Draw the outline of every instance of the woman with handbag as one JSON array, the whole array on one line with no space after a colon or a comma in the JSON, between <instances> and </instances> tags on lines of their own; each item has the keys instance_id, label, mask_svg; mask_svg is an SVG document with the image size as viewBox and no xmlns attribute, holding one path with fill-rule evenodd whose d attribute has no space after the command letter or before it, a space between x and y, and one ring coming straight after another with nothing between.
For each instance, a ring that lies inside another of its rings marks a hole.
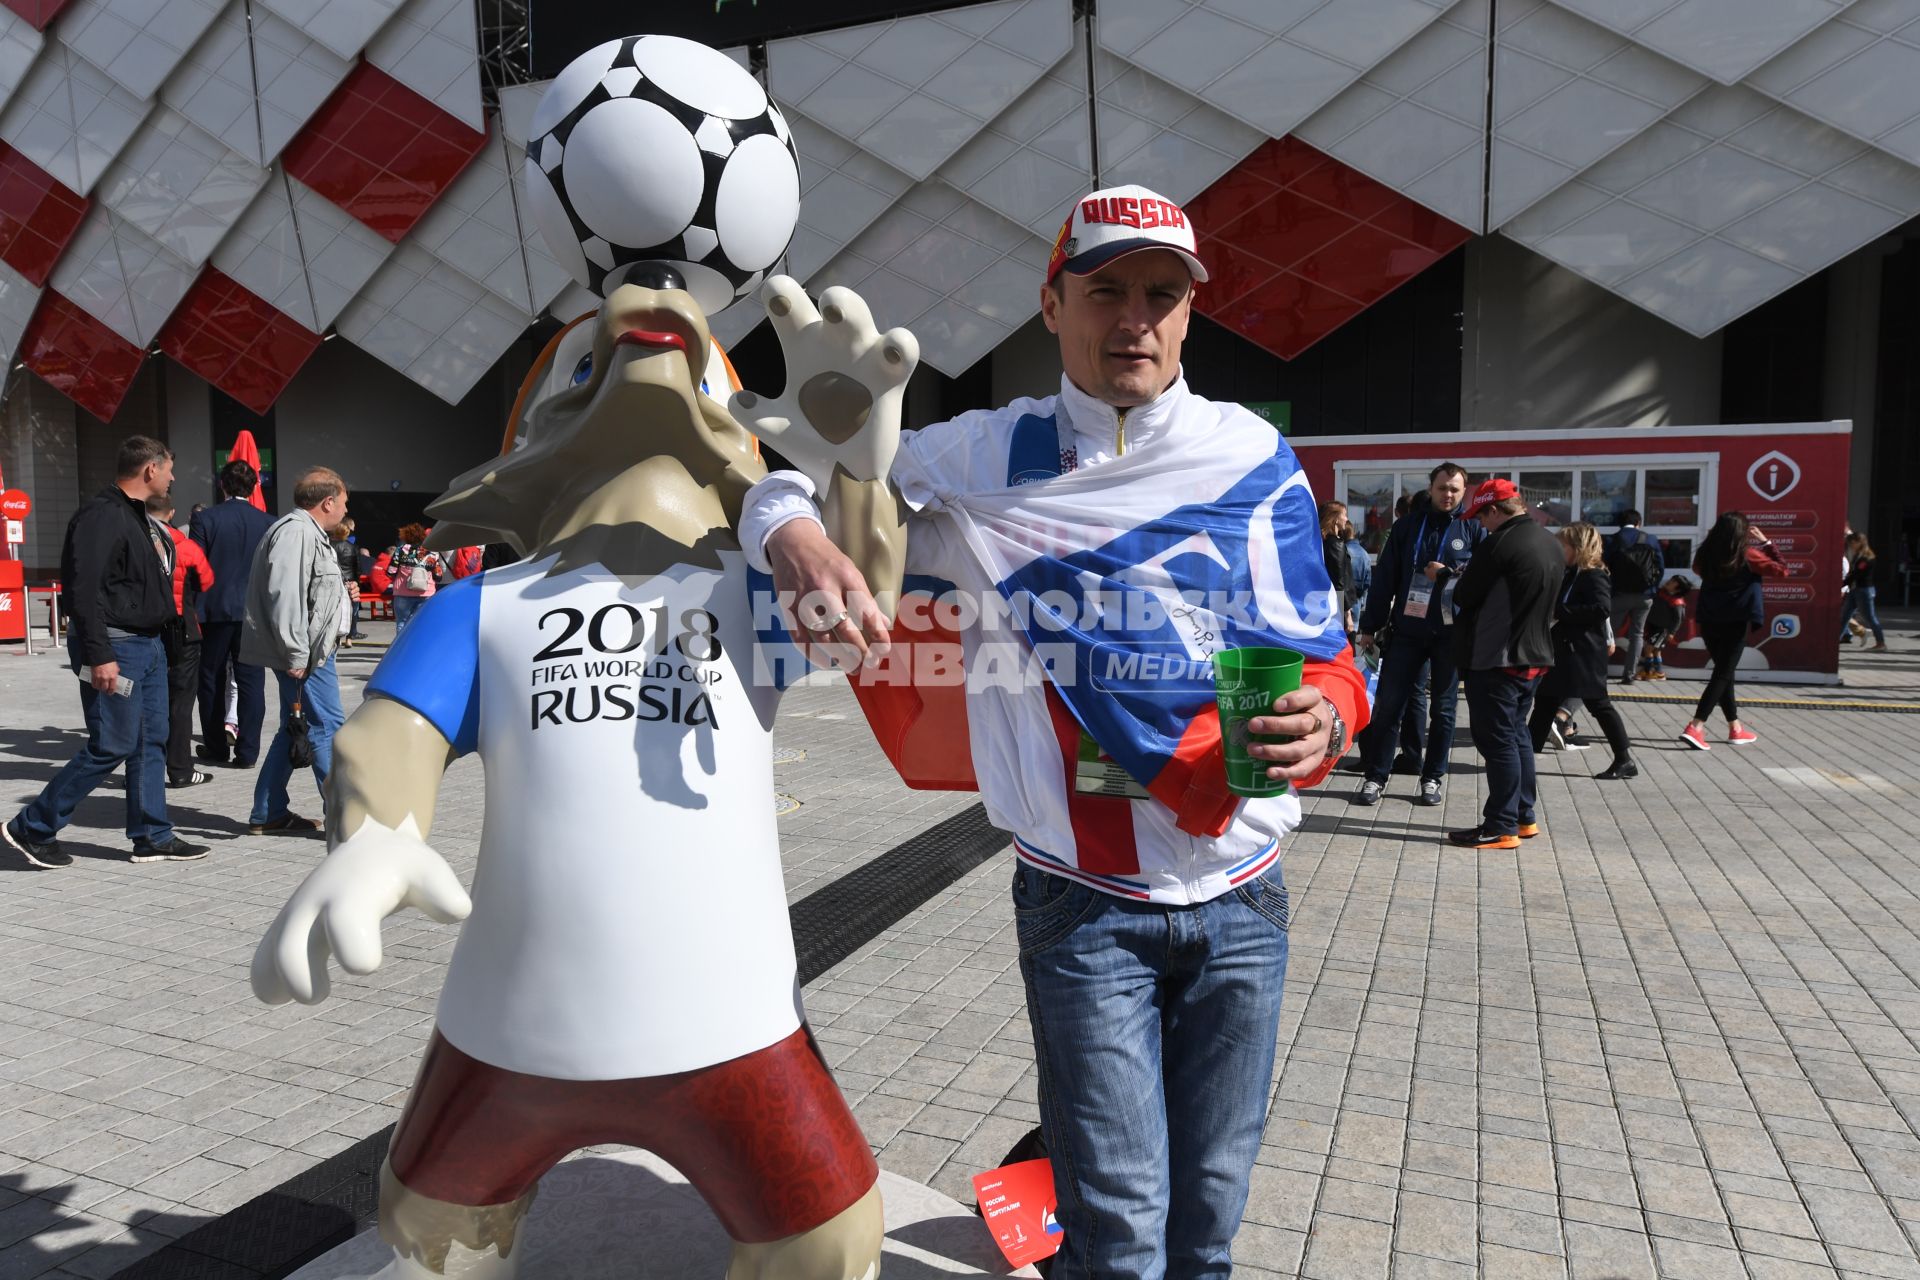
<instances>
[{"instance_id":1,"label":"woman with handbag","mask_svg":"<svg viewBox=\"0 0 1920 1280\"><path fill-rule=\"evenodd\" d=\"M1608 692L1608 660L1615 647L1610 626L1612 593L1609 574L1602 562L1603 543L1594 525L1583 521L1565 525L1557 534L1567 566L1557 601L1551 634L1554 648L1554 665L1542 681L1529 722L1534 752L1545 750L1557 711L1569 699L1580 698L1602 730L1614 755L1611 765L1597 776L1603 780L1626 780L1639 776L1624 723Z\"/></svg>"},{"instance_id":2,"label":"woman with handbag","mask_svg":"<svg viewBox=\"0 0 1920 1280\"><path fill-rule=\"evenodd\" d=\"M416 522L398 529L398 542L388 553L392 586L396 635L403 630L423 601L434 594L446 572L439 553L427 551L420 547L427 534L426 527Z\"/></svg>"}]
</instances>

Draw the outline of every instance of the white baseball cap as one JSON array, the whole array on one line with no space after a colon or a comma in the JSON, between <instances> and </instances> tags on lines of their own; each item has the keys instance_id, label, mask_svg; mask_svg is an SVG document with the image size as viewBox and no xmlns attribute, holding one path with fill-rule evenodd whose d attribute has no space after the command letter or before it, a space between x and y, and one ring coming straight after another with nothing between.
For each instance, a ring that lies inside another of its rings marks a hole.
<instances>
[{"instance_id":1,"label":"white baseball cap","mask_svg":"<svg viewBox=\"0 0 1920 1280\"><path fill-rule=\"evenodd\" d=\"M1208 273L1197 256L1196 236L1190 220L1181 206L1140 185L1127 185L1096 191L1078 200L1058 234L1047 266L1046 279L1050 284L1062 269L1083 276L1126 254L1149 249L1171 249L1185 261L1196 283L1208 281Z\"/></svg>"}]
</instances>

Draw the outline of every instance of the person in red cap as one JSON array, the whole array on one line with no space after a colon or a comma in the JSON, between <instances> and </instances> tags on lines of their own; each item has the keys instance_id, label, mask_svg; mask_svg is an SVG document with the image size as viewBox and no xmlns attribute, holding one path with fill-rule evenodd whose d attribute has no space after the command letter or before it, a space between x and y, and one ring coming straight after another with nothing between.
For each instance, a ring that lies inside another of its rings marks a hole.
<instances>
[{"instance_id":1,"label":"person in red cap","mask_svg":"<svg viewBox=\"0 0 1920 1280\"><path fill-rule=\"evenodd\" d=\"M1213 782L1226 802L1202 822L1160 788L1164 775L1140 769L1155 716L1131 711L1159 699L1168 740L1203 742L1210 723L1169 679L1074 679L1080 658L1040 681L967 681L966 704L973 767L988 815L1014 839L1013 905L1040 1081L1039 1103L1065 1240L1051 1267L1054 1280L1133 1276L1198 1278L1227 1275L1263 1130L1286 964L1288 911L1280 859L1301 812L1295 793L1242 800L1224 791L1224 771L1199 750L1188 797ZM1205 663L1222 644L1282 643L1307 655L1302 688L1250 722L1253 735L1295 735L1293 742L1251 745L1272 778L1308 786L1331 771L1366 703L1324 565L1316 505L1287 443L1240 405L1205 400L1189 391L1179 366L1196 284L1207 280L1190 220L1178 205L1141 186L1098 190L1077 202L1056 239L1038 301L1065 370L1058 392L903 435L887 476L906 505L906 569L945 578L974 600L1073 599L1072 614L1102 634L1100 653L1128 658L1171 650L1200 656L1204 703L1214 705ZM837 641L863 656L888 636L862 575L822 531L808 475L777 471L746 495L739 539L750 565L772 572L799 642ZM1211 599L1214 586L1238 584L1257 609L1250 626L1284 640L1242 640L1241 622L1191 627L1192 613L1135 628L1123 608L1094 607L1096 595L1137 600L1154 591L1145 582ZM850 292L828 290L817 314L795 285L772 282L769 310L781 335L862 328L865 307ZM963 637L971 675L981 652L1037 654L1039 643L1002 611L984 612ZM755 402L742 395L734 408L752 429Z\"/></svg>"},{"instance_id":2,"label":"person in red cap","mask_svg":"<svg viewBox=\"0 0 1920 1280\"><path fill-rule=\"evenodd\" d=\"M1487 797L1479 826L1448 833L1452 844L1475 849L1512 849L1540 832L1536 811L1534 756L1527 723L1539 678L1555 663L1550 624L1565 563L1558 541L1532 517L1516 485L1498 476L1480 483L1463 509L1463 518L1476 519L1487 534L1456 584L1455 661L1464 675L1472 738L1486 765Z\"/></svg>"}]
</instances>

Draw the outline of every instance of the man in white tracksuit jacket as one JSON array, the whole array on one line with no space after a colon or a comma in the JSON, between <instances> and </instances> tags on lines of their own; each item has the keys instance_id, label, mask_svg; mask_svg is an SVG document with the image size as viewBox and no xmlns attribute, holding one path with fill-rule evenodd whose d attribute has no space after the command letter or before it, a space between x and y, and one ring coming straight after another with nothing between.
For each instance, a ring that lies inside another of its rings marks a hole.
<instances>
[{"instance_id":1,"label":"man in white tracksuit jacket","mask_svg":"<svg viewBox=\"0 0 1920 1280\"><path fill-rule=\"evenodd\" d=\"M1281 842L1301 818L1296 795L1226 802L1215 820L1197 819L1117 772L1101 787L1078 785L1085 705L1072 712L1052 685L1009 681L967 688L974 771L990 818L1015 836L1014 905L1064 1240L1052 1273L1057 1280L1226 1276L1265 1117L1287 954L1288 904L1280 867ZM1296 740L1252 747L1276 777L1309 784L1329 772L1366 706L1322 568L1313 500L1285 443L1247 410L1193 396L1179 373L1194 284L1207 279L1185 211L1142 187L1098 191L1077 203L1058 239L1040 299L1047 326L1059 336L1065 373L1059 396L969 415L904 436L889 477L910 509L907 571L943 576L977 598L992 598L1007 570L1019 571L1023 528L1094 524L1120 548L1172 507L1213 501L1202 486L1221 474L1278 477L1254 521L1238 525L1262 614L1290 619L1276 630L1310 657L1302 690L1282 698L1252 731ZM862 653L886 633L858 572L824 535L806 477L779 471L749 493L740 531L744 552L806 616L788 621L800 643L837 640ZM1026 644L1003 613L966 625L962 638L970 671L988 646ZM1202 538L1197 535L1123 569L1143 583ZM1213 652L1211 631L1181 639L1194 654Z\"/></svg>"}]
</instances>

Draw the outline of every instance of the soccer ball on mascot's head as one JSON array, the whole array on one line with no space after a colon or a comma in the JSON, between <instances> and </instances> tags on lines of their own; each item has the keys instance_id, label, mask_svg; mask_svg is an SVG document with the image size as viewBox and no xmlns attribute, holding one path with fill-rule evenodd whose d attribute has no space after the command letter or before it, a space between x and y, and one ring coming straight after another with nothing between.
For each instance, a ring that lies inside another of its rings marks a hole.
<instances>
[{"instance_id":1,"label":"soccer ball on mascot's head","mask_svg":"<svg viewBox=\"0 0 1920 1280\"><path fill-rule=\"evenodd\" d=\"M651 34L606 42L576 57L552 83L533 114L525 169L529 201L546 242L577 279L602 298L628 280L649 284L643 265L669 268L709 317L754 291L784 254L793 234L799 206L799 165L786 122L759 82L735 61L701 43Z\"/></svg>"}]
</instances>

